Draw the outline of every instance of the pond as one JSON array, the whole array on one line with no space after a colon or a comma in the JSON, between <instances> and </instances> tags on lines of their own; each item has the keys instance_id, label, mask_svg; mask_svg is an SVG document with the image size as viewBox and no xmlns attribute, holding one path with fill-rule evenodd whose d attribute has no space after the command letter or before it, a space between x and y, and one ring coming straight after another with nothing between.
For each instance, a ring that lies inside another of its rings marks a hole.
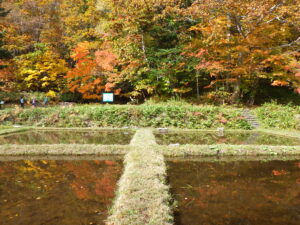
<instances>
[{"instance_id":1,"label":"pond","mask_svg":"<svg viewBox=\"0 0 300 225\"><path fill-rule=\"evenodd\" d=\"M300 220L300 161L295 160L293 161L271 161L267 162L257 161L215 162L194 162L172 161L168 161L168 168L169 180L173 196L178 202L178 207L175 214L176 225L199 225L199 224L212 225L298 225Z\"/></svg>"},{"instance_id":2,"label":"pond","mask_svg":"<svg viewBox=\"0 0 300 225\"><path fill-rule=\"evenodd\" d=\"M0 218L1 224L10 225L38 225L42 224L47 225L59 224L63 225L98 224L103 224L108 215L108 209L111 205L113 200L116 187L116 183L120 176L122 171L122 162L109 160L77 161L69 161L39 160L35 161L25 160L13 161L0 162Z\"/></svg>"},{"instance_id":3,"label":"pond","mask_svg":"<svg viewBox=\"0 0 300 225\"><path fill-rule=\"evenodd\" d=\"M11 135L0 136L0 144L25 144L29 145L48 144L101 144L105 145L118 144L122 145L129 144L135 132L131 130L81 130L65 129L60 130L35 130L19 133L9 134Z\"/></svg>"},{"instance_id":4,"label":"pond","mask_svg":"<svg viewBox=\"0 0 300 225\"><path fill-rule=\"evenodd\" d=\"M171 131L167 133L154 132L158 145L181 144L209 145L214 144L222 144L245 145L300 145L300 139L277 135L270 134L262 132L244 131L225 131L224 135L220 136L217 132L209 131L211 132L205 131L189 132L191 131L183 132L179 132Z\"/></svg>"}]
</instances>

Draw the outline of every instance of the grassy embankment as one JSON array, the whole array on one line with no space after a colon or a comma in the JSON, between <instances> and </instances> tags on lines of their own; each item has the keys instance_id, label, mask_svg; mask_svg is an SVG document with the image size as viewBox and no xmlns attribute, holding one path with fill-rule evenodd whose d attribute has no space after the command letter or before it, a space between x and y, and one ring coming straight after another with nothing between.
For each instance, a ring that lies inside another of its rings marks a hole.
<instances>
[{"instance_id":1,"label":"grassy embankment","mask_svg":"<svg viewBox=\"0 0 300 225\"><path fill-rule=\"evenodd\" d=\"M203 156L207 157L212 156L224 157L229 156L277 156L296 155L300 155L300 146L279 146L257 145L232 145L220 144L218 145L192 145L170 146L158 146L157 149L166 156L171 157L182 157L199 156Z\"/></svg>"},{"instance_id":2,"label":"grassy embankment","mask_svg":"<svg viewBox=\"0 0 300 225\"><path fill-rule=\"evenodd\" d=\"M0 123L7 125L17 124L25 126L66 127L173 127L193 129L203 129L220 127L220 126L233 129L251 129L250 124L243 118L242 109L231 107L207 106L195 106L187 104L182 104L163 103L159 104L148 105L146 104L137 106L127 105L81 105L69 107L57 107L39 108L17 109L8 109L0 111Z\"/></svg>"},{"instance_id":3,"label":"grassy embankment","mask_svg":"<svg viewBox=\"0 0 300 225\"><path fill-rule=\"evenodd\" d=\"M172 208L170 204L171 202L171 197L169 194L169 188L166 184L166 167L163 155L155 150L155 139L151 131L152 130L138 130L131 142L131 151L125 156L125 168L122 176L118 183L118 191L109 217L106 224L111 225L139 225L143 224L152 225L169 225L173 224Z\"/></svg>"},{"instance_id":4,"label":"grassy embankment","mask_svg":"<svg viewBox=\"0 0 300 225\"><path fill-rule=\"evenodd\" d=\"M300 117L297 121L296 115L300 113L300 106L282 105L272 103L268 103L254 109L253 112L257 117L258 118L261 125L261 128L272 129L279 129L300 130Z\"/></svg>"},{"instance_id":5,"label":"grassy embankment","mask_svg":"<svg viewBox=\"0 0 300 225\"><path fill-rule=\"evenodd\" d=\"M62 107L58 106L45 108L7 109L0 111L0 124L5 125L11 125L16 124L24 126L47 127L138 127L169 127L191 129L210 129L220 127L224 127L227 129L251 129L250 124L244 119L242 109L229 106L212 106L210 105L196 106L180 102L169 102L157 104L145 104L137 106L129 105L80 105L69 107ZM294 129L300 130L300 125L295 116L300 113L300 106L294 106L280 105L273 103L269 103L262 106L252 109L252 113L257 115L262 128L283 129Z\"/></svg>"},{"instance_id":6,"label":"grassy embankment","mask_svg":"<svg viewBox=\"0 0 300 225\"><path fill-rule=\"evenodd\" d=\"M78 156L89 155L125 155L129 150L128 146L124 145L97 145L65 144L41 145L12 145L8 144L6 145L0 145L0 155L5 156L36 156L41 155L45 156L54 155L70 155L68 156L74 155Z\"/></svg>"},{"instance_id":7,"label":"grassy embankment","mask_svg":"<svg viewBox=\"0 0 300 225\"><path fill-rule=\"evenodd\" d=\"M31 128L26 127L16 128L17 127L5 126L0 126L0 135L6 135L8 134L21 132L29 130Z\"/></svg>"}]
</instances>

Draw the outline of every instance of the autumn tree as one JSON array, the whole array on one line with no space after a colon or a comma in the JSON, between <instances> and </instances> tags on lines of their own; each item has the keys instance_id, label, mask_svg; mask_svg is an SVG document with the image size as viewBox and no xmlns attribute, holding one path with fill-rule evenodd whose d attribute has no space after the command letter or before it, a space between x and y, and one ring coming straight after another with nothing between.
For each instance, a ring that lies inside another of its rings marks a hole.
<instances>
[{"instance_id":1,"label":"autumn tree","mask_svg":"<svg viewBox=\"0 0 300 225\"><path fill-rule=\"evenodd\" d=\"M142 100L152 96L166 97L175 96L199 96L206 91L209 95L220 94L222 101L225 97L232 103L245 99L252 104L259 90L277 86L286 87L300 91L299 83L300 76L299 53L300 37L299 0L266 0L258 4L258 0L144 0L28 0L6 0L1 6L12 11L5 17L1 17L1 49L6 49L14 60L5 62L8 66L5 71L5 77L10 77L14 74L18 74L18 87L24 90L48 91L54 89L58 91L62 89L66 64L70 67L67 77L68 89L81 94L88 99L100 99L102 91L114 91L122 89L122 94L128 97ZM7 14L7 10L0 9L0 15ZM47 50L40 50L37 46L47 46ZM47 67L48 63L53 66L53 70ZM58 76L54 71L60 71ZM4 78L4 69L1 72ZM44 74L52 79L45 78Z\"/></svg>"},{"instance_id":2,"label":"autumn tree","mask_svg":"<svg viewBox=\"0 0 300 225\"><path fill-rule=\"evenodd\" d=\"M96 32L96 27L99 20L100 20L100 16L96 8L96 0L61 0L59 11L60 15L61 25L64 31L63 36L61 41L69 52L74 48L75 48L78 43L86 41L91 41L91 42L95 41L97 37Z\"/></svg>"},{"instance_id":3,"label":"autumn tree","mask_svg":"<svg viewBox=\"0 0 300 225\"><path fill-rule=\"evenodd\" d=\"M22 43L28 47L28 51L33 44L33 42L40 42L42 38L42 33L51 17L53 12L51 10L53 7L54 3L60 0L53 0L49 1L43 0L39 1L31 0L27 0L17 1L7 0L6 5L11 8L11 12L6 20L10 25L14 27L16 33L14 35L18 36L29 35L32 41L28 43Z\"/></svg>"},{"instance_id":4,"label":"autumn tree","mask_svg":"<svg viewBox=\"0 0 300 225\"><path fill-rule=\"evenodd\" d=\"M7 85L7 82L10 81L11 76L10 72L7 67L8 67L7 62L8 64L7 60L11 57L9 52L8 50L4 48L4 37L6 32L4 24L0 24L0 65L0 85ZM1 7L2 1L3 0L0 0L0 18L6 17L8 15L9 11Z\"/></svg>"},{"instance_id":5,"label":"autumn tree","mask_svg":"<svg viewBox=\"0 0 300 225\"><path fill-rule=\"evenodd\" d=\"M113 49L118 55L120 59L122 67L121 75L124 79L124 83L130 83L132 86L126 89L130 96L138 98L144 98L151 95L171 95L177 91L183 93L192 90L187 85L192 68L187 66L183 66L182 62L183 58L180 54L183 43L189 39L189 33L186 32L187 28L194 22L180 16L179 12L185 7L189 6L189 1L179 1L175 0L169 1L156 1L152 0L146 1L136 1L138 0L122 1L98 0L98 9L102 14L102 18L99 23L98 30L99 34L105 39L111 41Z\"/></svg>"},{"instance_id":6,"label":"autumn tree","mask_svg":"<svg viewBox=\"0 0 300 225\"><path fill-rule=\"evenodd\" d=\"M93 52L91 45L87 42L81 42L77 46L73 51L72 58L76 63L75 67L69 71L65 77L67 81L67 85L70 91L74 93L76 92L81 93L84 99L100 99L103 91L115 91L115 94L119 94L121 90L119 89L114 89L115 85L114 81L117 76L114 72L114 68L117 64L117 60L116 56L112 53L105 50L98 50Z\"/></svg>"},{"instance_id":7,"label":"autumn tree","mask_svg":"<svg viewBox=\"0 0 300 225\"><path fill-rule=\"evenodd\" d=\"M44 44L41 43L34 46L34 51L14 58L15 68L16 66L18 85L21 90L28 91L57 92L63 88L64 82L63 76L65 75L67 71L66 62L62 59L52 50Z\"/></svg>"},{"instance_id":8,"label":"autumn tree","mask_svg":"<svg viewBox=\"0 0 300 225\"><path fill-rule=\"evenodd\" d=\"M1 30L0 33L0 60L7 59L10 57L9 52L5 49L3 47L4 44L3 41L5 33L5 29L3 25L0 25ZM3 8L1 7L2 1L3 0L0 0L0 17L5 17L10 12L8 11L7 11ZM0 69L2 69L6 67L5 65L0 65Z\"/></svg>"},{"instance_id":9,"label":"autumn tree","mask_svg":"<svg viewBox=\"0 0 300 225\"><path fill-rule=\"evenodd\" d=\"M211 86L220 85L224 86L227 90L233 92L233 100L237 100L245 94L249 94L253 102L258 86L258 82L260 78L266 78L270 79L272 85L283 86L287 85L296 87L299 87L299 77L294 71L299 63L299 54L300 34L299 5L299 1L295 0L280 1L268 0L261 2L258 6L257 1L251 0L246 1L232 0L224 0L221 5L219 0L206 0L204 1L195 1L191 7L186 11L186 15L192 15L192 19L199 19L202 21L190 28L196 35L189 45L191 51L195 51L193 57L198 55L199 63L196 67L197 70L204 70L209 71L213 79Z\"/></svg>"}]
</instances>

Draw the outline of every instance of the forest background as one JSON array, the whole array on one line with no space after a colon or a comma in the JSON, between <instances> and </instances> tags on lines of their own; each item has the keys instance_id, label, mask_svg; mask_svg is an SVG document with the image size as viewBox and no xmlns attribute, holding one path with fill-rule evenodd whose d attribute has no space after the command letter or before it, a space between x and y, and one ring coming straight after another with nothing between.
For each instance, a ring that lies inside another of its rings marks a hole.
<instances>
[{"instance_id":1,"label":"forest background","mask_svg":"<svg viewBox=\"0 0 300 225\"><path fill-rule=\"evenodd\" d=\"M1 100L12 101L19 98L21 93L42 93L54 99L65 101L91 102L100 100L103 92L114 92L119 102L142 102L150 98L161 100L178 97L201 103L258 104L275 99L282 103L300 103L300 0L125 0L0 0L0 82Z\"/></svg>"}]
</instances>

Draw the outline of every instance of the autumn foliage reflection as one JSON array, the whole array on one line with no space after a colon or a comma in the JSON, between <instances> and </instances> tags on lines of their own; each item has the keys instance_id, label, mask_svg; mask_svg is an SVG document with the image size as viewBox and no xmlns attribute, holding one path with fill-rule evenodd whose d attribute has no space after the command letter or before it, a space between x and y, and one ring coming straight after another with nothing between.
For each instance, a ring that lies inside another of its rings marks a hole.
<instances>
[{"instance_id":1,"label":"autumn foliage reflection","mask_svg":"<svg viewBox=\"0 0 300 225\"><path fill-rule=\"evenodd\" d=\"M114 196L115 188L116 183L121 173L122 167L121 163L116 161L51 161L42 160L38 161L30 161L0 162L0 191L1 195L0 202L1 209L0 216L0 221L4 222L8 225L13 224L50 224L46 221L55 221L56 224L98 224L106 219L107 215L107 210Z\"/></svg>"},{"instance_id":2,"label":"autumn foliage reflection","mask_svg":"<svg viewBox=\"0 0 300 225\"><path fill-rule=\"evenodd\" d=\"M204 224L266 224L280 225L285 224L296 225L298 223L300 200L299 179L300 173L299 166L299 162L291 161L253 162L180 162L173 161L170 165L169 173L172 190L174 196L179 203L179 205L176 215L177 224L189 225Z\"/></svg>"}]
</instances>

